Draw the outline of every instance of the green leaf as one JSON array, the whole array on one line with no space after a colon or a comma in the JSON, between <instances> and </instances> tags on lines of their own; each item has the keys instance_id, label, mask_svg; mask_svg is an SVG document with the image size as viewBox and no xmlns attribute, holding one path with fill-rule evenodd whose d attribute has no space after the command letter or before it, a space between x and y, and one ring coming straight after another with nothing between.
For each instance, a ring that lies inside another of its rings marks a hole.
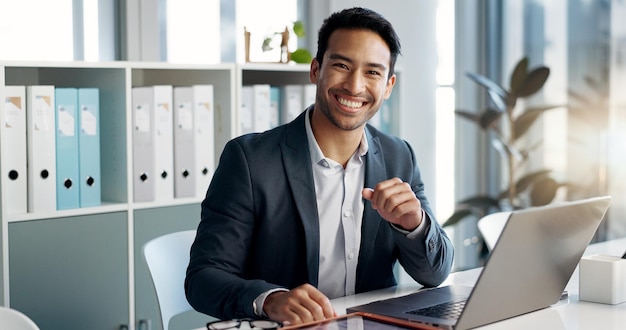
<instances>
[{"instance_id":1,"label":"green leaf","mask_svg":"<svg viewBox=\"0 0 626 330\"><path fill-rule=\"evenodd\" d=\"M455 211L453 215L448 218L442 225L442 227L444 227L451 226L456 224L466 217L472 214L471 210L467 209L463 209L461 210Z\"/></svg>"},{"instance_id":2,"label":"green leaf","mask_svg":"<svg viewBox=\"0 0 626 330\"><path fill-rule=\"evenodd\" d=\"M543 114L545 111L561 107L563 106L558 106L552 105L550 106L534 107L527 110L518 117L514 122L514 131L513 142L524 135L541 114Z\"/></svg>"},{"instance_id":3,"label":"green leaf","mask_svg":"<svg viewBox=\"0 0 626 330\"><path fill-rule=\"evenodd\" d=\"M548 176L551 171L552 170L541 170L530 173L526 175L519 179L516 183L516 191L519 193L525 190L533 183L548 177Z\"/></svg>"},{"instance_id":4,"label":"green leaf","mask_svg":"<svg viewBox=\"0 0 626 330\"><path fill-rule=\"evenodd\" d=\"M272 38L268 38L270 37L264 39L262 45L262 49L264 52L272 50L274 48L271 46Z\"/></svg>"},{"instance_id":5,"label":"green leaf","mask_svg":"<svg viewBox=\"0 0 626 330\"><path fill-rule=\"evenodd\" d=\"M531 152L534 151L538 150L539 148L543 146L543 139L539 139L532 145L524 149L520 149L520 154L522 157L521 161L525 161L529 159ZM520 164L517 165L521 165L521 162Z\"/></svg>"},{"instance_id":6,"label":"green leaf","mask_svg":"<svg viewBox=\"0 0 626 330\"><path fill-rule=\"evenodd\" d=\"M512 155L519 161L524 160L524 156L513 144L506 143L501 136L497 136L491 139L491 144L499 153L504 160L508 161L508 155Z\"/></svg>"},{"instance_id":7,"label":"green leaf","mask_svg":"<svg viewBox=\"0 0 626 330\"><path fill-rule=\"evenodd\" d=\"M295 21L293 25L293 30L296 37L300 38L305 36L305 30L304 25L302 21Z\"/></svg>"},{"instance_id":8,"label":"green leaf","mask_svg":"<svg viewBox=\"0 0 626 330\"><path fill-rule=\"evenodd\" d=\"M488 90L488 94L496 107L496 109L500 111L501 112L506 112L507 110L507 101L501 97L498 93L492 90Z\"/></svg>"},{"instance_id":9,"label":"green leaf","mask_svg":"<svg viewBox=\"0 0 626 330\"><path fill-rule=\"evenodd\" d=\"M482 118L478 115L477 114L466 111L460 110L455 110L455 113L462 118L469 120L475 123L479 126L481 126L480 121L481 121L480 118Z\"/></svg>"},{"instance_id":10,"label":"green leaf","mask_svg":"<svg viewBox=\"0 0 626 330\"><path fill-rule=\"evenodd\" d=\"M536 206L547 205L553 201L557 191L559 185L554 179L546 177L541 179L534 183L533 187L530 194L531 204L532 206Z\"/></svg>"},{"instance_id":11,"label":"green leaf","mask_svg":"<svg viewBox=\"0 0 626 330\"><path fill-rule=\"evenodd\" d=\"M480 124L481 128L486 129L496 126L502 116L503 113L499 111L491 109L488 109L480 115Z\"/></svg>"},{"instance_id":12,"label":"green leaf","mask_svg":"<svg viewBox=\"0 0 626 330\"><path fill-rule=\"evenodd\" d=\"M310 64L312 60L312 56L308 50L301 48L299 48L295 50L296 51L290 53L290 59L296 63L305 64Z\"/></svg>"},{"instance_id":13,"label":"green leaf","mask_svg":"<svg viewBox=\"0 0 626 330\"><path fill-rule=\"evenodd\" d=\"M493 81L481 75L472 73L471 72L466 74L468 77L480 85L486 88L490 97L497 107L503 111L507 110L506 109L506 102L509 97L509 93L505 90L499 85Z\"/></svg>"},{"instance_id":14,"label":"green leaf","mask_svg":"<svg viewBox=\"0 0 626 330\"><path fill-rule=\"evenodd\" d=\"M480 212L485 214L488 209L493 207L495 208L499 208L499 200L485 195L480 195L465 199L459 202L460 204L469 206L473 208L477 208L484 212Z\"/></svg>"},{"instance_id":15,"label":"green leaf","mask_svg":"<svg viewBox=\"0 0 626 330\"><path fill-rule=\"evenodd\" d=\"M535 93L542 88L546 81L549 76L550 70L546 67L539 67L529 73L523 83L516 92L515 96L522 97L526 97L531 95Z\"/></svg>"},{"instance_id":16,"label":"green leaf","mask_svg":"<svg viewBox=\"0 0 626 330\"><path fill-rule=\"evenodd\" d=\"M505 90L499 85L493 81L481 75L469 72L467 74L468 77L480 85L481 85L487 89L487 90L491 90L501 97L505 99L508 94L509 93Z\"/></svg>"},{"instance_id":17,"label":"green leaf","mask_svg":"<svg viewBox=\"0 0 626 330\"><path fill-rule=\"evenodd\" d=\"M527 75L528 63L528 58L524 56L517 64L511 76L510 81L510 93L516 95L518 91L521 87Z\"/></svg>"}]
</instances>

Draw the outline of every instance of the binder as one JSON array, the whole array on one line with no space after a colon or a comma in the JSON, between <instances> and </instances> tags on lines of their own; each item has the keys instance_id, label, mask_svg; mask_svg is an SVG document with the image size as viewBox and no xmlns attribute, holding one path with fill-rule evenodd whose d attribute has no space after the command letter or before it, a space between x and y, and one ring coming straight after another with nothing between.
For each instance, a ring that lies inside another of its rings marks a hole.
<instances>
[{"instance_id":1,"label":"binder","mask_svg":"<svg viewBox=\"0 0 626 330\"><path fill-rule=\"evenodd\" d=\"M296 118L304 109L303 100L303 85L299 84L291 84L282 86L281 95L282 98L281 103L281 123L286 123L290 122Z\"/></svg>"},{"instance_id":2,"label":"binder","mask_svg":"<svg viewBox=\"0 0 626 330\"><path fill-rule=\"evenodd\" d=\"M55 135L56 139L56 172L57 210L78 208L80 196L79 185L78 137L77 126L77 100L78 96L76 88L55 88L55 95L56 127Z\"/></svg>"},{"instance_id":3,"label":"binder","mask_svg":"<svg viewBox=\"0 0 626 330\"><path fill-rule=\"evenodd\" d=\"M313 104L315 103L317 85L315 84L304 84L303 87L303 109L301 109L301 111Z\"/></svg>"},{"instance_id":4,"label":"binder","mask_svg":"<svg viewBox=\"0 0 626 330\"><path fill-rule=\"evenodd\" d=\"M174 180L175 188L175 197L204 197L214 171L215 154L214 147L214 92L213 85L206 85L198 85L178 87L174 87L174 102L175 108L174 119L174 160L176 176Z\"/></svg>"},{"instance_id":5,"label":"binder","mask_svg":"<svg viewBox=\"0 0 626 330\"><path fill-rule=\"evenodd\" d=\"M192 88L194 88L195 107L194 105L194 128L195 154L196 184L196 197L204 197L214 174L215 166L215 151L214 118L214 87L211 85L197 85Z\"/></svg>"},{"instance_id":6,"label":"binder","mask_svg":"<svg viewBox=\"0 0 626 330\"><path fill-rule=\"evenodd\" d=\"M384 132L391 134L393 133L393 116L392 118L393 113L395 98L393 94L390 98L384 101L379 111L380 117L380 125L379 129Z\"/></svg>"},{"instance_id":7,"label":"binder","mask_svg":"<svg viewBox=\"0 0 626 330\"><path fill-rule=\"evenodd\" d=\"M271 128L271 116L270 93L270 84L256 84L252 85L253 101L253 126L255 132L263 132Z\"/></svg>"},{"instance_id":8,"label":"binder","mask_svg":"<svg viewBox=\"0 0 626 330\"><path fill-rule=\"evenodd\" d=\"M281 92L280 87L276 86L271 86L270 91L270 127L272 128L276 127L280 125L280 103L281 98L280 93Z\"/></svg>"},{"instance_id":9,"label":"binder","mask_svg":"<svg viewBox=\"0 0 626 330\"><path fill-rule=\"evenodd\" d=\"M174 111L174 197L195 197L196 191L196 177L195 146L196 142L194 139L194 88L188 86L184 87L174 87L173 91Z\"/></svg>"},{"instance_id":10,"label":"binder","mask_svg":"<svg viewBox=\"0 0 626 330\"><path fill-rule=\"evenodd\" d=\"M172 200L174 196L173 169L173 113L172 109L173 89L172 85L160 85L156 86L133 87L132 92L134 132L133 137L133 169L134 175L133 179L134 189L133 193L135 202Z\"/></svg>"},{"instance_id":11,"label":"binder","mask_svg":"<svg viewBox=\"0 0 626 330\"><path fill-rule=\"evenodd\" d=\"M99 88L78 88L78 135L79 157L79 188L80 194L79 203L80 207L85 207L101 205L101 186L100 143L100 121Z\"/></svg>"},{"instance_id":12,"label":"binder","mask_svg":"<svg viewBox=\"0 0 626 330\"><path fill-rule=\"evenodd\" d=\"M2 206L8 214L23 213L27 213L27 152L26 129L26 90L25 86L4 86L5 98L3 110L4 114L3 131L4 136L0 137L2 154L2 170L5 202Z\"/></svg>"},{"instance_id":13,"label":"binder","mask_svg":"<svg viewBox=\"0 0 626 330\"><path fill-rule=\"evenodd\" d=\"M241 94L240 119L240 131L241 135L254 132L254 92L252 86L242 86L241 90Z\"/></svg>"},{"instance_id":14,"label":"binder","mask_svg":"<svg viewBox=\"0 0 626 330\"><path fill-rule=\"evenodd\" d=\"M27 203L28 212L35 212L56 210L56 165L55 112L54 108L55 102L54 98L55 94L54 86L48 85L27 86L27 126L26 130L27 134Z\"/></svg>"}]
</instances>

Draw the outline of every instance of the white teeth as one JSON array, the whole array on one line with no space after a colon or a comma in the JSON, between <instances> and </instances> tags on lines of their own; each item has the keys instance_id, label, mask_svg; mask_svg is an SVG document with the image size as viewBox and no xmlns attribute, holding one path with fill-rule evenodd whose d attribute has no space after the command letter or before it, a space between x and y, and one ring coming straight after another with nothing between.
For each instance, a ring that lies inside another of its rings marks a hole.
<instances>
[{"instance_id":1,"label":"white teeth","mask_svg":"<svg viewBox=\"0 0 626 330\"><path fill-rule=\"evenodd\" d=\"M341 98L338 98L339 103L345 106L352 108L358 108L362 107L363 103L364 102L359 102L346 100Z\"/></svg>"}]
</instances>

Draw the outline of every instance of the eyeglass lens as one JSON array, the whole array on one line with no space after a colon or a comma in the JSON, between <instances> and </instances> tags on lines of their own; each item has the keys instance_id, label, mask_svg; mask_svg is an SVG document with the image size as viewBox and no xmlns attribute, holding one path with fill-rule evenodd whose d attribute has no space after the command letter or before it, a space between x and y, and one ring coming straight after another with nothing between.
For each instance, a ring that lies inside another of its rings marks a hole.
<instances>
[{"instance_id":1,"label":"eyeglass lens","mask_svg":"<svg viewBox=\"0 0 626 330\"><path fill-rule=\"evenodd\" d=\"M268 320L247 320L231 320L219 321L211 323L207 325L208 329L213 330L219 330L238 329L242 330L247 329L261 329L265 330L276 329L280 327L280 323L274 321Z\"/></svg>"}]
</instances>

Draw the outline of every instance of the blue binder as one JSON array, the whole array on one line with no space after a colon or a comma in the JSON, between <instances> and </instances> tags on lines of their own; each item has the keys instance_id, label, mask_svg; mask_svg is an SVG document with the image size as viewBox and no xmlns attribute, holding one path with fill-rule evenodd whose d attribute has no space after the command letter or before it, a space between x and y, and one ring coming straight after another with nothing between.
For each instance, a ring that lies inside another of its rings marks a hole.
<instances>
[{"instance_id":1,"label":"blue binder","mask_svg":"<svg viewBox=\"0 0 626 330\"><path fill-rule=\"evenodd\" d=\"M100 122L99 99L99 89L95 88L78 88L78 131L80 194L79 203L80 207L96 206L101 205L101 178L100 155Z\"/></svg>"},{"instance_id":2,"label":"blue binder","mask_svg":"<svg viewBox=\"0 0 626 330\"><path fill-rule=\"evenodd\" d=\"M77 113L77 90L74 88L55 88L55 101L56 123L55 127L56 147L56 172L57 210L79 208L79 186L78 177L79 173L78 150Z\"/></svg>"}]
</instances>

